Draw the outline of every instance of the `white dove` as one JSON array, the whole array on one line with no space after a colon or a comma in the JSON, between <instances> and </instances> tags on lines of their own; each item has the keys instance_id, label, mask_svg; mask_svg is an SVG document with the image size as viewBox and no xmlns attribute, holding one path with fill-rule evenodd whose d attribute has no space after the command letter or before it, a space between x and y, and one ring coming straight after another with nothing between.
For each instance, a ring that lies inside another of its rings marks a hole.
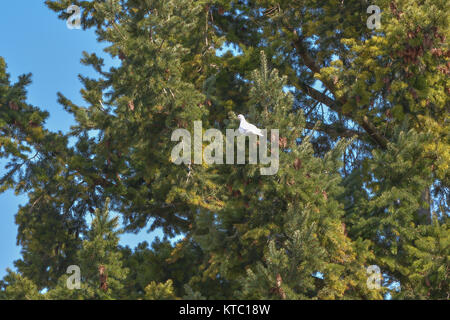
<instances>
[{"instance_id":1,"label":"white dove","mask_svg":"<svg viewBox=\"0 0 450 320\"><path fill-rule=\"evenodd\" d=\"M254 125L247 122L242 114L239 114L238 117L240 120L239 132L242 134L247 135L252 134L260 136L263 136L262 131L259 129Z\"/></svg>"}]
</instances>

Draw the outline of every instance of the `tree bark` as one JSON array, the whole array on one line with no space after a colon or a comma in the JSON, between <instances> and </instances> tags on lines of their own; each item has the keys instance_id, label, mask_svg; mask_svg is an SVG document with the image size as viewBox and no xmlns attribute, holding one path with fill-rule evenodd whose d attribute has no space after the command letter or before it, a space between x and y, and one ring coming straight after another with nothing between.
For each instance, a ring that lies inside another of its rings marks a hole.
<instances>
[{"instance_id":1,"label":"tree bark","mask_svg":"<svg viewBox=\"0 0 450 320\"><path fill-rule=\"evenodd\" d=\"M421 198L422 206L418 211L419 218L425 222L427 224L431 224L431 198L430 189L428 186L422 193ZM425 203L427 204L425 208Z\"/></svg>"}]
</instances>

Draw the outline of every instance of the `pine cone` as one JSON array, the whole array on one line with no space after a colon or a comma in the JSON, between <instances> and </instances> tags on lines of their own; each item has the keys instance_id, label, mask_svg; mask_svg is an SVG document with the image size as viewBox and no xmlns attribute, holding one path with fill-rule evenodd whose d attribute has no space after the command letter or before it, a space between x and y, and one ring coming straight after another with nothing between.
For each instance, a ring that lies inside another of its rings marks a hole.
<instances>
[{"instance_id":1,"label":"pine cone","mask_svg":"<svg viewBox=\"0 0 450 320\"><path fill-rule=\"evenodd\" d=\"M108 289L107 276L105 272L105 266L101 265L100 265L98 269L99 269L100 281L100 289L102 289L105 293Z\"/></svg>"},{"instance_id":2,"label":"pine cone","mask_svg":"<svg viewBox=\"0 0 450 320\"><path fill-rule=\"evenodd\" d=\"M17 104L15 102L11 101L10 100L9 105L10 109L15 110L17 111L19 108Z\"/></svg>"},{"instance_id":3,"label":"pine cone","mask_svg":"<svg viewBox=\"0 0 450 320\"><path fill-rule=\"evenodd\" d=\"M302 166L302 163L300 159L298 158L296 158L294 162L294 166L295 170L299 170Z\"/></svg>"},{"instance_id":4,"label":"pine cone","mask_svg":"<svg viewBox=\"0 0 450 320\"><path fill-rule=\"evenodd\" d=\"M128 106L131 111L134 111L135 105L134 107L134 103L131 99L128 103Z\"/></svg>"}]
</instances>

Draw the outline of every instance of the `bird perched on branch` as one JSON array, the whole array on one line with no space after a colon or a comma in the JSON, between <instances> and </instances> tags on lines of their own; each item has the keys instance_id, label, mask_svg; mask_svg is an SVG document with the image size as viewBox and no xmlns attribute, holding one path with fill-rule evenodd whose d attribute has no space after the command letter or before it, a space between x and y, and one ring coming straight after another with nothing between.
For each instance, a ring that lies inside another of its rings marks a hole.
<instances>
[{"instance_id":1,"label":"bird perched on branch","mask_svg":"<svg viewBox=\"0 0 450 320\"><path fill-rule=\"evenodd\" d=\"M247 122L242 114L239 114L238 117L240 120L239 132L242 134L247 135L253 134L254 135L263 136L262 131L259 129L254 125Z\"/></svg>"}]
</instances>

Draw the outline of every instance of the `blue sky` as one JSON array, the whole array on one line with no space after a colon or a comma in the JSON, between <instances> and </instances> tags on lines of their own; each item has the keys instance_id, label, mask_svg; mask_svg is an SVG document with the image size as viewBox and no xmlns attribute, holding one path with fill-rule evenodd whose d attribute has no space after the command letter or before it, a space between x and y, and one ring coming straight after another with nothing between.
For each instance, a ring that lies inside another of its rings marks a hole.
<instances>
[{"instance_id":1,"label":"blue sky","mask_svg":"<svg viewBox=\"0 0 450 320\"><path fill-rule=\"evenodd\" d=\"M75 103L83 105L83 101L79 92L81 84L77 76L81 74L93 77L98 76L93 70L80 64L80 60L83 51L94 52L105 58L105 64L113 65L114 61L101 50L106 46L97 42L94 32L67 28L65 21L59 20L56 14L45 6L44 1L17 0L13 1L2 1L2 7L0 11L0 28L1 32L0 54L7 62L7 71L11 77L11 81L15 82L18 76L25 73L32 73L32 83L28 88L28 103L39 107L49 112L50 116L46 124L47 128L53 131L67 132L74 123L72 116L65 112L61 105L57 103L57 91L61 92ZM0 279L4 276L6 267L13 268L13 261L20 257L20 249L16 244L17 227L13 221L19 205L27 203L27 195L16 196L11 190L0 195ZM121 236L121 244L133 247L138 243L144 241L151 242L156 235L162 236L162 232L156 232L149 234L143 232L137 235L127 234ZM0 162L0 176L3 169L4 162Z\"/></svg>"}]
</instances>

